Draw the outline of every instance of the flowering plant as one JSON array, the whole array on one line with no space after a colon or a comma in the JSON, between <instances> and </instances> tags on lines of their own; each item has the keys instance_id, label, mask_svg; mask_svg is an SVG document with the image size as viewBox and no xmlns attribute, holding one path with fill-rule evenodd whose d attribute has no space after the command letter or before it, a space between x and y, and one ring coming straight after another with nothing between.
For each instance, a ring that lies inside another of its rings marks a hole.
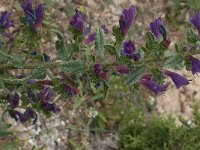
<instances>
[{"instance_id":1,"label":"flowering plant","mask_svg":"<svg viewBox=\"0 0 200 150\"><path fill-rule=\"evenodd\" d=\"M200 53L199 47L200 39L200 12L190 19L191 25L192 23L197 30L190 28L187 33L187 43L179 45L175 43L175 51L172 56L167 55L171 44L163 18L159 17L150 23L149 30L146 34L146 45L141 47L137 47L137 38L133 41L127 38L129 29L133 26L136 21L137 13L137 8L134 6L123 10L119 18L119 25L113 27L111 32L105 25L100 25L95 32L91 33L91 23L87 27L84 14L77 9L69 24L69 29L72 38L66 37L65 32L52 27L47 26L44 22L45 18L45 7L42 3L37 5L34 10L31 0L26 0L21 6L24 12L21 18L21 26L12 32L8 32L8 28L14 28L14 22L10 19L11 14L6 11L1 13L0 20L1 41L0 46L0 74L1 102L4 113L8 113L14 119L23 123L30 123L35 124L38 118L38 114L42 113L48 116L54 113L59 113L61 109L56 102L57 97L64 100L73 100L73 96L81 97L92 90L100 90L104 95L105 99L112 90L109 88L114 78L121 77L125 86L134 88L134 90L141 90L146 87L152 94L157 95L167 90L168 84L165 79L168 77L173 81L177 89L187 85L192 81L177 73L169 69L179 70L185 67L195 75L200 72L200 62L195 55ZM57 37L55 44L56 52L56 58L52 59L50 55L40 49L43 36L49 36L55 33ZM106 40L106 36L111 34L115 37L114 41Z\"/></svg>"}]
</instances>

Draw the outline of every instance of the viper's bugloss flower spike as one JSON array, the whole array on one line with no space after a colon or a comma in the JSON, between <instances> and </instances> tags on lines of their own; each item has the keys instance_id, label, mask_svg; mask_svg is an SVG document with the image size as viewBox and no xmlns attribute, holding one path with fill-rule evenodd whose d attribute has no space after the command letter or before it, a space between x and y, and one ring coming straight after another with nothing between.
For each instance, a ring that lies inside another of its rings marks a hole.
<instances>
[{"instance_id":1,"label":"viper's bugloss flower spike","mask_svg":"<svg viewBox=\"0 0 200 150\"><path fill-rule=\"evenodd\" d=\"M199 60L196 58L190 55L188 58L191 64L191 70L193 75L199 73L200 73L200 60Z\"/></svg>"},{"instance_id":2,"label":"viper's bugloss flower spike","mask_svg":"<svg viewBox=\"0 0 200 150\"><path fill-rule=\"evenodd\" d=\"M80 91L74 87L70 86L71 85L64 84L64 88L66 91L68 96L72 96L76 95L80 93Z\"/></svg>"},{"instance_id":3,"label":"viper's bugloss flower spike","mask_svg":"<svg viewBox=\"0 0 200 150\"><path fill-rule=\"evenodd\" d=\"M74 16L72 18L70 22L70 25L75 29L82 34L84 31L84 25L83 16L81 12L77 10L76 11L76 12Z\"/></svg>"},{"instance_id":4,"label":"viper's bugloss flower spike","mask_svg":"<svg viewBox=\"0 0 200 150\"><path fill-rule=\"evenodd\" d=\"M130 41L124 42L124 46L122 50L122 54L128 56L132 56L136 49L134 43L133 42L129 40Z\"/></svg>"},{"instance_id":5,"label":"viper's bugloss flower spike","mask_svg":"<svg viewBox=\"0 0 200 150\"><path fill-rule=\"evenodd\" d=\"M165 75L170 77L174 83L177 89L181 87L189 84L189 81L192 81L187 79L186 78L174 72L166 70L164 70L164 73Z\"/></svg>"},{"instance_id":6,"label":"viper's bugloss flower spike","mask_svg":"<svg viewBox=\"0 0 200 150\"><path fill-rule=\"evenodd\" d=\"M135 20L137 12L137 10L135 6L132 6L128 9L124 9L121 16L120 17L119 21L120 29L121 33L125 36L128 32L129 29Z\"/></svg>"},{"instance_id":7,"label":"viper's bugloss flower spike","mask_svg":"<svg viewBox=\"0 0 200 150\"><path fill-rule=\"evenodd\" d=\"M27 0L21 5L26 15L25 20L26 23L35 29L41 29L42 25L42 23L44 15L44 4L40 4L36 6L38 7L34 10L32 7L32 0Z\"/></svg>"},{"instance_id":8,"label":"viper's bugloss flower spike","mask_svg":"<svg viewBox=\"0 0 200 150\"><path fill-rule=\"evenodd\" d=\"M199 37L200 35L200 12L198 12L194 17L190 18L190 21L193 25L198 31Z\"/></svg>"},{"instance_id":9,"label":"viper's bugloss flower spike","mask_svg":"<svg viewBox=\"0 0 200 150\"><path fill-rule=\"evenodd\" d=\"M150 27L151 31L157 39L160 38L159 26L162 24L162 20L160 16L159 18L158 18L152 22L150 23Z\"/></svg>"},{"instance_id":10,"label":"viper's bugloss flower spike","mask_svg":"<svg viewBox=\"0 0 200 150\"><path fill-rule=\"evenodd\" d=\"M10 20L10 13L9 13L6 11L5 11L1 13L0 20L0 30L4 30L3 31L7 29L12 26L13 26L13 22L14 21Z\"/></svg>"},{"instance_id":11,"label":"viper's bugloss flower spike","mask_svg":"<svg viewBox=\"0 0 200 150\"><path fill-rule=\"evenodd\" d=\"M103 65L99 63L97 63L93 65L93 71L96 76L100 76L103 72Z\"/></svg>"},{"instance_id":12,"label":"viper's bugloss flower spike","mask_svg":"<svg viewBox=\"0 0 200 150\"><path fill-rule=\"evenodd\" d=\"M128 66L124 65L120 65L118 66L114 66L114 67L117 71L118 72L121 74L129 74L130 70L130 69Z\"/></svg>"},{"instance_id":13,"label":"viper's bugloss flower spike","mask_svg":"<svg viewBox=\"0 0 200 150\"><path fill-rule=\"evenodd\" d=\"M149 80L144 78L140 80L140 84L144 85L145 86L156 95L160 92L163 92L167 90L167 85L159 85L156 81L152 80Z\"/></svg>"}]
</instances>

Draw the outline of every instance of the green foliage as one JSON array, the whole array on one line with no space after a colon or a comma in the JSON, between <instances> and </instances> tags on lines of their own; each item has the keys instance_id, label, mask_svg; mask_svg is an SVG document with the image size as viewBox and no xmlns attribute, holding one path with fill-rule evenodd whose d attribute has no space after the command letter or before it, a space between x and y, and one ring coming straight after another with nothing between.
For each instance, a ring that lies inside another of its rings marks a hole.
<instances>
[{"instance_id":1,"label":"green foliage","mask_svg":"<svg viewBox=\"0 0 200 150\"><path fill-rule=\"evenodd\" d=\"M134 69L133 69L130 75L130 76L127 77L124 82L127 86L130 86L134 84L135 82L136 84L145 72L146 71L146 67L142 66Z\"/></svg>"},{"instance_id":2,"label":"green foliage","mask_svg":"<svg viewBox=\"0 0 200 150\"><path fill-rule=\"evenodd\" d=\"M58 58L59 59L63 61L67 61L68 59L69 52L67 50L65 43L65 39L63 33L60 32L60 31L53 29L55 30L49 30L52 32L56 33L58 37L58 40L56 42L56 47Z\"/></svg>"},{"instance_id":3,"label":"green foliage","mask_svg":"<svg viewBox=\"0 0 200 150\"><path fill-rule=\"evenodd\" d=\"M181 55L177 55L175 56L171 56L170 59L167 60L164 65L165 67L174 69L179 70L183 68L184 66L184 59Z\"/></svg>"},{"instance_id":4,"label":"green foliage","mask_svg":"<svg viewBox=\"0 0 200 150\"><path fill-rule=\"evenodd\" d=\"M66 72L71 73L77 73L85 71L84 70L84 62L80 60L69 60L71 61L64 62L59 65L60 69Z\"/></svg>"},{"instance_id":5,"label":"green foliage","mask_svg":"<svg viewBox=\"0 0 200 150\"><path fill-rule=\"evenodd\" d=\"M124 118L120 132L120 149L123 150L176 150L180 149L181 150L195 150L200 149L200 140L199 142L200 137L199 133L200 129L200 113L199 108L194 110L194 121L188 124L187 120L181 119L182 125L177 127L173 118L169 117L165 119L158 116L154 113L150 116L144 113L144 111L135 109L130 112Z\"/></svg>"},{"instance_id":6,"label":"green foliage","mask_svg":"<svg viewBox=\"0 0 200 150\"><path fill-rule=\"evenodd\" d=\"M96 38L95 42L97 54L98 55L102 58L104 58L104 49L105 39L104 35L105 37L103 30L101 28L97 28L96 33L96 35L95 40Z\"/></svg>"},{"instance_id":7,"label":"green foliage","mask_svg":"<svg viewBox=\"0 0 200 150\"><path fill-rule=\"evenodd\" d=\"M113 37L114 35L116 40L115 45L118 46L116 45L121 45L122 41L125 39L125 35L124 37L121 32L119 27L115 26L114 25L112 31L113 29Z\"/></svg>"}]
</instances>

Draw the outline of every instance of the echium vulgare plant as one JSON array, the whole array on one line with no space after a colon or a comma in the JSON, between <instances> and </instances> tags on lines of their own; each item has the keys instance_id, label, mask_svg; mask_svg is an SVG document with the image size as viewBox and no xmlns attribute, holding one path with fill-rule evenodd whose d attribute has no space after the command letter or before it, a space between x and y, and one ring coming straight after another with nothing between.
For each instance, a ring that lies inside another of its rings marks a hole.
<instances>
[{"instance_id":1,"label":"echium vulgare plant","mask_svg":"<svg viewBox=\"0 0 200 150\"><path fill-rule=\"evenodd\" d=\"M111 91L110 84L112 79L116 77L122 77L124 85L139 90L146 88L153 94L156 95L166 91L168 86L166 82L166 78L170 78L175 85L177 89L190 84L191 80L169 69L179 70L184 67L194 75L197 75L200 71L200 61L194 56L200 53L200 12L189 20L197 30L189 29L187 33L188 43L179 45L175 44L175 50L177 51L170 56L165 54L169 49L171 42L167 32L166 26L164 25L163 18L159 17L150 23L149 30L146 34L146 44L142 47L137 47L137 39L133 41L127 38L128 30L136 23L137 9L135 5L123 10L119 18L119 26L113 26L112 31L109 31L106 25L100 25L95 32L91 32L91 24L88 25L85 20L86 16L76 8L74 16L69 21L68 29L71 35L65 37L65 32L48 26L43 23L45 19L45 5L42 3L34 6L32 0L26 0L21 6L22 10L20 19L21 23L19 29L15 29L15 24L11 19L12 14L7 11L1 13L0 20L0 30L1 34L0 51L0 89L1 107L5 113L9 114L11 118L22 123L29 123L36 124L39 114L43 114L49 116L55 113L59 113L63 109L57 104L57 99L72 100L74 96L80 97L89 91L93 91L89 88L95 88L103 92L105 99ZM56 54L56 59L52 59L50 55L40 49L43 36L55 36L53 33L57 35L57 41L55 42ZM106 41L106 35L112 34L115 38L115 41ZM80 89L80 85L85 87Z\"/></svg>"}]
</instances>

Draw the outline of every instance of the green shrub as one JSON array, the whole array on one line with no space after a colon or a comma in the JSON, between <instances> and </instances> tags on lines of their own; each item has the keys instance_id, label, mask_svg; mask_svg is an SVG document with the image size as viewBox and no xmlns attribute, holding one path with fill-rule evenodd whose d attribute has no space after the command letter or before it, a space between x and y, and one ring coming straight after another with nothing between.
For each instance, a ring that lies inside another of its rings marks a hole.
<instances>
[{"instance_id":1,"label":"green shrub","mask_svg":"<svg viewBox=\"0 0 200 150\"><path fill-rule=\"evenodd\" d=\"M123 150L200 150L200 112L198 109L194 109L194 120L189 125L188 121L184 120L180 118L182 125L177 127L173 118L169 117L166 119L160 117L155 114L150 115L142 111L134 110L131 118L130 115L126 115L121 126L120 133L120 149Z\"/></svg>"}]
</instances>

